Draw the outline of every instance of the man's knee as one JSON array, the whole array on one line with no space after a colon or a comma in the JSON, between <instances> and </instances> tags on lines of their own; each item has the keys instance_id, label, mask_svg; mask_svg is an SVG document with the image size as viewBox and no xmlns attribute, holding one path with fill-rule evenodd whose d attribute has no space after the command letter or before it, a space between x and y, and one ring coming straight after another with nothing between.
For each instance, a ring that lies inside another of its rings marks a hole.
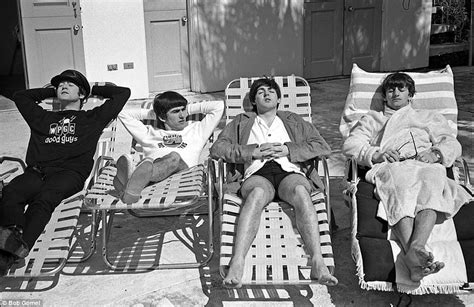
<instances>
[{"instance_id":1,"label":"man's knee","mask_svg":"<svg viewBox=\"0 0 474 307\"><path fill-rule=\"evenodd\" d=\"M293 174L284 178L280 184L278 191L278 194L281 199L288 202L295 207L308 206L312 205L311 198L311 186L306 178L301 175Z\"/></svg>"},{"instance_id":2,"label":"man's knee","mask_svg":"<svg viewBox=\"0 0 474 307\"><path fill-rule=\"evenodd\" d=\"M163 159L172 163L177 163L181 160L181 156L176 152L172 152L164 156L163 155Z\"/></svg>"},{"instance_id":3,"label":"man's knee","mask_svg":"<svg viewBox=\"0 0 474 307\"><path fill-rule=\"evenodd\" d=\"M181 170L188 168L187 164L185 162L182 158L179 153L175 152L172 152L160 158L155 159L154 164L155 165L161 165L165 164L174 169Z\"/></svg>"},{"instance_id":4,"label":"man's knee","mask_svg":"<svg viewBox=\"0 0 474 307\"><path fill-rule=\"evenodd\" d=\"M275 190L273 186L267 179L260 176L252 176L242 183L241 192L242 196L246 202L250 198L250 202L256 202L260 204L267 204L273 199L275 194Z\"/></svg>"},{"instance_id":5,"label":"man's knee","mask_svg":"<svg viewBox=\"0 0 474 307\"><path fill-rule=\"evenodd\" d=\"M269 197L271 193L271 192L264 188L259 186L260 187L255 187L248 192L247 198L250 197L254 197L258 199L263 200Z\"/></svg>"},{"instance_id":6,"label":"man's knee","mask_svg":"<svg viewBox=\"0 0 474 307\"><path fill-rule=\"evenodd\" d=\"M244 202L243 201L243 206L251 206L257 209L263 210L263 209L273 198L272 193L265 189L261 187L254 187L253 189L249 190L243 198Z\"/></svg>"},{"instance_id":7,"label":"man's knee","mask_svg":"<svg viewBox=\"0 0 474 307\"><path fill-rule=\"evenodd\" d=\"M311 186L307 178L302 175L298 174L291 174L284 178L281 182L279 188L279 193L283 194L302 195L306 195L311 193Z\"/></svg>"}]
</instances>

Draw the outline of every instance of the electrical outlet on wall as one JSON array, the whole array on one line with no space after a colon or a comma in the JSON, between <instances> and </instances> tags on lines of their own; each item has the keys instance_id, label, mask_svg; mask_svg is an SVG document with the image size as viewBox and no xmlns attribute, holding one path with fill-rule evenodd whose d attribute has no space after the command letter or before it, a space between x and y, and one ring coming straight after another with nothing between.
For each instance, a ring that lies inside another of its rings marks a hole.
<instances>
[{"instance_id":1,"label":"electrical outlet on wall","mask_svg":"<svg viewBox=\"0 0 474 307\"><path fill-rule=\"evenodd\" d=\"M116 64L107 64L107 70L110 71L118 70L118 65Z\"/></svg>"},{"instance_id":2,"label":"electrical outlet on wall","mask_svg":"<svg viewBox=\"0 0 474 307\"><path fill-rule=\"evenodd\" d=\"M134 63L132 62L127 62L123 63L123 68L126 69L133 69L134 67Z\"/></svg>"}]
</instances>

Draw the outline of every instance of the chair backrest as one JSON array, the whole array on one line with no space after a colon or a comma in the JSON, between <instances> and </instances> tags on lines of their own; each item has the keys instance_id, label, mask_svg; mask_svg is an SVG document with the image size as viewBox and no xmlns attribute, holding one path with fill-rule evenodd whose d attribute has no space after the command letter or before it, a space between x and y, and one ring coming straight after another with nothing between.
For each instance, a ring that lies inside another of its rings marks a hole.
<instances>
[{"instance_id":1,"label":"chair backrest","mask_svg":"<svg viewBox=\"0 0 474 307\"><path fill-rule=\"evenodd\" d=\"M99 139L94 156L95 161L99 156L105 156L110 157L113 155L115 147L115 141L117 121L116 119L113 119L107 126L103 131Z\"/></svg>"},{"instance_id":2,"label":"chair backrest","mask_svg":"<svg viewBox=\"0 0 474 307\"><path fill-rule=\"evenodd\" d=\"M416 93L415 93L412 104L415 109L424 109L435 110L445 116L454 132L457 132L457 105L454 93L454 85L453 72L448 64L444 69L422 73L416 72L406 72L412 77L415 82ZM351 74L350 86L342 116L339 129L344 139L348 136L350 131L360 118L370 110L382 111L384 104L381 89L382 80L390 73L374 73L365 71L354 64Z\"/></svg>"},{"instance_id":3,"label":"chair backrest","mask_svg":"<svg viewBox=\"0 0 474 307\"><path fill-rule=\"evenodd\" d=\"M279 86L281 91L281 101L279 106L279 110L287 110L298 114L308 122L312 122L311 113L311 108L310 87L307 81L303 78L292 75L288 76L281 76L273 77ZM249 78L243 78L232 80L227 86L225 90L226 110L225 114L227 123L234 119L238 114L253 110L248 96L250 88L253 82L262 77L251 77Z\"/></svg>"}]
</instances>

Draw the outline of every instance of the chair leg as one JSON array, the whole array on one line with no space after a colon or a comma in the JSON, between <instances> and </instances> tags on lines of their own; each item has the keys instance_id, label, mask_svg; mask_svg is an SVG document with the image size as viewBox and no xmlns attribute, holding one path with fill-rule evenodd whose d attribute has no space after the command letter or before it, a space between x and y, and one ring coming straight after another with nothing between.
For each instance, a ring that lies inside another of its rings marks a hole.
<instances>
[{"instance_id":1,"label":"chair leg","mask_svg":"<svg viewBox=\"0 0 474 307\"><path fill-rule=\"evenodd\" d=\"M91 223L90 246L88 251L83 254L85 255L78 259L68 259L67 262L70 263L81 263L86 261L91 258L91 257L95 252L97 245L97 239L98 229L100 225L101 212L97 212L97 210L92 210L91 217Z\"/></svg>"},{"instance_id":2,"label":"chair leg","mask_svg":"<svg viewBox=\"0 0 474 307\"><path fill-rule=\"evenodd\" d=\"M330 222L330 226L331 232L336 232L339 227L336 222L336 221L333 209L331 207L330 211L331 211L330 213L331 217Z\"/></svg>"},{"instance_id":3,"label":"chair leg","mask_svg":"<svg viewBox=\"0 0 474 307\"><path fill-rule=\"evenodd\" d=\"M212 206L210 206L209 213L209 218L208 239L207 243L208 249L207 257L203 260L199 262L182 263L172 264L157 264L150 266L141 266L137 265L132 271L146 271L156 269L177 269L198 268L206 265L211 259L214 253L213 238L213 223ZM111 233L114 214L113 210L111 210L108 222L106 212L102 212L102 238L103 242L102 251L102 257L105 264L112 270L126 270L128 265L117 265L112 263L109 258L108 251L108 244L110 237Z\"/></svg>"}]
</instances>

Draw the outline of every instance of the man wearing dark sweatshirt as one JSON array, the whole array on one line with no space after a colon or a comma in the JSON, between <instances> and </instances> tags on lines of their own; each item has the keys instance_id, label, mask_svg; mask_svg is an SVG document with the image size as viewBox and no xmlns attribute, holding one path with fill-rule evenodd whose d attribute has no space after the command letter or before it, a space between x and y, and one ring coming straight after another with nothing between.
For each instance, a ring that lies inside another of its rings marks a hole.
<instances>
[{"instance_id":1,"label":"man wearing dark sweatshirt","mask_svg":"<svg viewBox=\"0 0 474 307\"><path fill-rule=\"evenodd\" d=\"M103 130L120 112L130 96L130 88L106 85L95 85L91 88L85 76L74 70L67 70L51 79L52 88L42 88L19 91L13 97L16 106L30 128L31 133L26 155L27 168L24 173L14 178L3 190L3 196L0 202L0 276L5 275L11 267L16 259L26 257L48 222L55 208L66 198L80 191L93 166L93 158L99 138ZM107 101L91 110L82 110L83 103L90 94L105 97ZM61 110L57 112L47 111L37 104L49 97L57 97Z\"/></svg>"}]
</instances>

